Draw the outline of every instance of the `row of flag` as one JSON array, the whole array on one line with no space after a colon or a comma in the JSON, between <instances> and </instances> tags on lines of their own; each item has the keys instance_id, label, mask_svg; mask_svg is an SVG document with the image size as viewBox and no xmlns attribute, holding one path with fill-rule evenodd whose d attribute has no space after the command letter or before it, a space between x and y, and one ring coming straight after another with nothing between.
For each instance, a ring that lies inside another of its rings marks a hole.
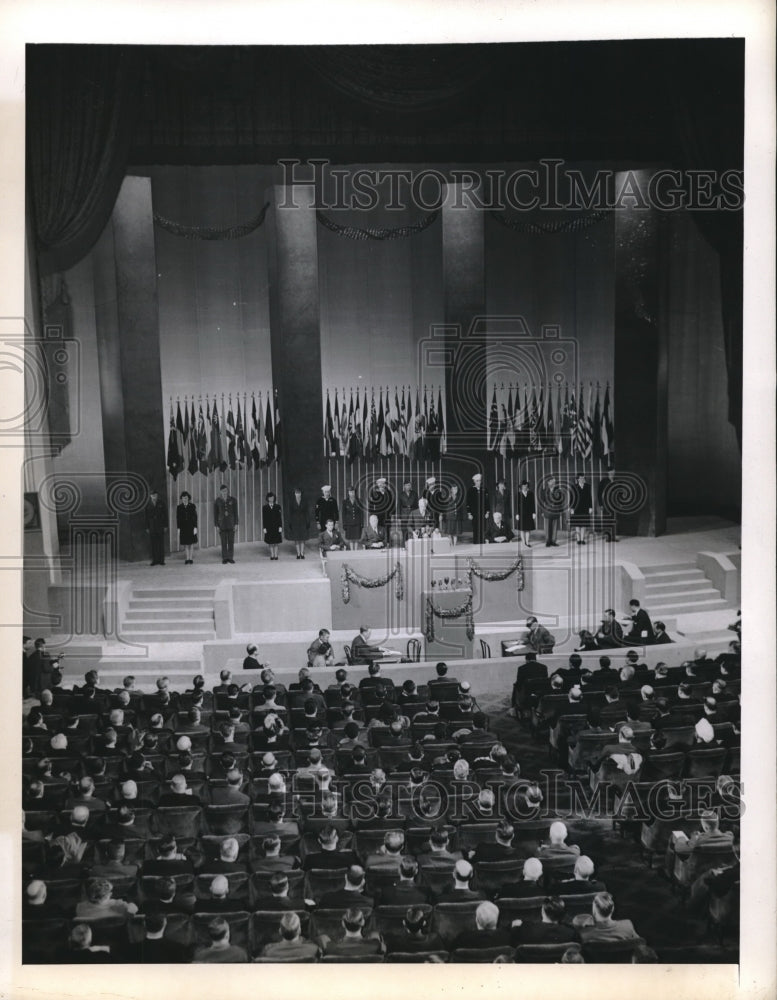
<instances>
[{"instance_id":1,"label":"row of flag","mask_svg":"<svg viewBox=\"0 0 777 1000\"><path fill-rule=\"evenodd\" d=\"M609 384L605 389L603 401L598 384L594 395L593 386L577 386L566 383L563 388L559 385L524 386L523 399L518 385L493 389L487 427L487 450L506 459L540 453L555 454L563 458L597 459L612 466L615 456L614 429L611 406Z\"/></svg>"},{"instance_id":2,"label":"row of flag","mask_svg":"<svg viewBox=\"0 0 777 1000\"><path fill-rule=\"evenodd\" d=\"M180 472L187 471L193 476L198 471L204 475L219 470L266 467L280 459L281 423L277 394L266 393L266 406L261 392L256 396L252 392L250 414L248 395L243 393L243 406L238 394L236 410L230 394L226 405L222 395L221 410L215 397L212 402L206 397L205 403L200 399L196 412L194 401L177 402L175 414L171 398L167 458L167 467L174 480Z\"/></svg>"},{"instance_id":3,"label":"row of flag","mask_svg":"<svg viewBox=\"0 0 777 1000\"><path fill-rule=\"evenodd\" d=\"M334 405L328 391L323 434L325 458L345 457L350 464L357 459L372 461L382 457L400 456L416 462L437 462L446 451L446 432L441 389L424 387L423 395L418 388L394 387L393 396L389 387L372 390L351 389L347 399L345 389L334 392Z\"/></svg>"}]
</instances>

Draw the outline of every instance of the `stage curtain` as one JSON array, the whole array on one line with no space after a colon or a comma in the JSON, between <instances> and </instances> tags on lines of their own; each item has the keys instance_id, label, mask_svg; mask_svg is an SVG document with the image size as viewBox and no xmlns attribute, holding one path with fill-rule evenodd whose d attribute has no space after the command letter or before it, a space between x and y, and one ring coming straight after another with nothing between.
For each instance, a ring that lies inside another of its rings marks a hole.
<instances>
[{"instance_id":1,"label":"stage curtain","mask_svg":"<svg viewBox=\"0 0 777 1000\"><path fill-rule=\"evenodd\" d=\"M673 110L672 120L678 152L677 164L687 171L715 171L742 170L744 158L744 40L721 39L716 42L706 39L697 43L708 55L704 64L692 59L664 66L663 79L667 103ZM728 420L733 425L741 451L743 355L743 211L739 210L691 210L690 214L705 239L718 252L720 264L721 309L728 382ZM731 56L731 45L739 41L738 59ZM721 192L717 181L712 184L712 194Z\"/></svg>"},{"instance_id":2,"label":"stage curtain","mask_svg":"<svg viewBox=\"0 0 777 1000\"><path fill-rule=\"evenodd\" d=\"M75 59L73 45L36 45L28 47L26 70L27 106L27 166L41 276L72 267L93 247L109 218L125 173L140 91L141 53L125 46L79 46Z\"/></svg>"}]
</instances>

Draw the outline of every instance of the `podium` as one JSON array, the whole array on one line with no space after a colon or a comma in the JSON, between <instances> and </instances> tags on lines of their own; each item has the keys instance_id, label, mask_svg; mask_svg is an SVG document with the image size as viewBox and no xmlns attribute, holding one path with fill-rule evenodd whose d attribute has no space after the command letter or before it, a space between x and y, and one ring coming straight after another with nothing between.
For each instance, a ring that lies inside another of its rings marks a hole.
<instances>
[{"instance_id":1,"label":"podium","mask_svg":"<svg viewBox=\"0 0 777 1000\"><path fill-rule=\"evenodd\" d=\"M473 640L466 635L467 621L467 614L454 618L443 618L433 615L434 639L430 642L425 636L425 658L445 660L456 659L473 659ZM445 611L461 607L472 594L468 589L438 591L436 588L431 590L424 590L422 594L422 617L425 627L427 608L427 600L430 598L435 608Z\"/></svg>"}]
</instances>

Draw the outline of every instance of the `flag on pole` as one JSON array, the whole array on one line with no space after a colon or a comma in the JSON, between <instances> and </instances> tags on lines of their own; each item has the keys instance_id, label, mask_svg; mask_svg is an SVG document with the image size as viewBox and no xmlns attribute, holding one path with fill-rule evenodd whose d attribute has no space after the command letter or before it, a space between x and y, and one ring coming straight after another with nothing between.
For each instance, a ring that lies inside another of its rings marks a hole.
<instances>
[{"instance_id":1,"label":"flag on pole","mask_svg":"<svg viewBox=\"0 0 777 1000\"><path fill-rule=\"evenodd\" d=\"M394 421L391 411L391 407L389 387L387 385L386 390L386 396L384 418L384 453L387 458L394 454L394 433L392 427Z\"/></svg>"},{"instance_id":2,"label":"flag on pole","mask_svg":"<svg viewBox=\"0 0 777 1000\"><path fill-rule=\"evenodd\" d=\"M343 458L348 455L349 435L349 418L345 396L345 390L343 390L343 396L338 429L340 450L340 454ZM276 438L277 436L277 420L276 422Z\"/></svg>"},{"instance_id":3,"label":"flag on pole","mask_svg":"<svg viewBox=\"0 0 777 1000\"><path fill-rule=\"evenodd\" d=\"M267 450L267 464L271 464L275 457L275 437L273 423L273 418L271 397L272 391L269 389L267 397L265 417L265 426L264 426Z\"/></svg>"},{"instance_id":4,"label":"flag on pole","mask_svg":"<svg viewBox=\"0 0 777 1000\"><path fill-rule=\"evenodd\" d=\"M379 403L377 421L374 442L374 451L376 457L385 455L384 430L385 419L384 415L383 394L382 387L379 387L379 391L378 395Z\"/></svg>"},{"instance_id":5,"label":"flag on pole","mask_svg":"<svg viewBox=\"0 0 777 1000\"><path fill-rule=\"evenodd\" d=\"M180 467L179 471L183 471L185 466L186 446L186 441L183 418L181 412L180 400L178 400L176 410L176 430L178 450L180 463Z\"/></svg>"},{"instance_id":6,"label":"flag on pole","mask_svg":"<svg viewBox=\"0 0 777 1000\"><path fill-rule=\"evenodd\" d=\"M408 459L414 458L416 435L412 401L412 390L408 386L407 404L406 417L405 421L406 427L406 447L405 454Z\"/></svg>"},{"instance_id":7,"label":"flag on pole","mask_svg":"<svg viewBox=\"0 0 777 1000\"><path fill-rule=\"evenodd\" d=\"M499 417L496 393L496 387L494 386L493 391L488 425L487 430L487 451L492 452L496 452L499 421Z\"/></svg>"},{"instance_id":8,"label":"flag on pole","mask_svg":"<svg viewBox=\"0 0 777 1000\"><path fill-rule=\"evenodd\" d=\"M336 456L336 442L335 438L331 402L328 391L327 393L326 408L324 431L324 457L329 458Z\"/></svg>"},{"instance_id":9,"label":"flag on pole","mask_svg":"<svg viewBox=\"0 0 777 1000\"><path fill-rule=\"evenodd\" d=\"M415 413L415 425L414 458L417 462L423 462L425 457L425 452L426 444L425 440L426 426L424 415L421 409L419 390L416 390Z\"/></svg>"},{"instance_id":10,"label":"flag on pole","mask_svg":"<svg viewBox=\"0 0 777 1000\"><path fill-rule=\"evenodd\" d=\"M427 457L430 462L438 462L440 459L440 437L438 416L435 410L433 390L430 395L429 409L427 431Z\"/></svg>"},{"instance_id":11,"label":"flag on pole","mask_svg":"<svg viewBox=\"0 0 777 1000\"><path fill-rule=\"evenodd\" d=\"M597 390L593 413L592 434L592 453L595 460L601 461L604 457L602 446L601 423L600 389L597 383Z\"/></svg>"},{"instance_id":12,"label":"flag on pole","mask_svg":"<svg viewBox=\"0 0 777 1000\"><path fill-rule=\"evenodd\" d=\"M258 424L256 398L252 392L252 400L251 419L249 433L249 446L251 459L254 468L259 468L261 459L260 456L258 434Z\"/></svg>"},{"instance_id":13,"label":"flag on pole","mask_svg":"<svg viewBox=\"0 0 777 1000\"><path fill-rule=\"evenodd\" d=\"M197 441L197 434L195 410L193 400L191 401L191 414L189 426L189 435L188 456L189 454L188 469L190 475L194 475L198 468Z\"/></svg>"},{"instance_id":14,"label":"flag on pole","mask_svg":"<svg viewBox=\"0 0 777 1000\"><path fill-rule=\"evenodd\" d=\"M335 389L334 404L332 418L331 439L332 457L337 457L341 454L340 447L339 427L340 419L339 400L337 388Z\"/></svg>"},{"instance_id":15,"label":"flag on pole","mask_svg":"<svg viewBox=\"0 0 777 1000\"><path fill-rule=\"evenodd\" d=\"M446 429L442 399L441 394L441 388L438 388L438 394L437 415L440 440L440 455L446 454L447 450L447 444Z\"/></svg>"},{"instance_id":16,"label":"flag on pole","mask_svg":"<svg viewBox=\"0 0 777 1000\"><path fill-rule=\"evenodd\" d=\"M205 476L208 471L207 459L208 453L207 438L207 434L204 414L201 402L200 401L197 425L197 436L196 447L198 466L200 472Z\"/></svg>"},{"instance_id":17,"label":"flag on pole","mask_svg":"<svg viewBox=\"0 0 777 1000\"><path fill-rule=\"evenodd\" d=\"M504 401L500 401L501 411L498 449L504 461L507 459L509 443L509 419L507 407Z\"/></svg>"},{"instance_id":18,"label":"flag on pole","mask_svg":"<svg viewBox=\"0 0 777 1000\"><path fill-rule=\"evenodd\" d=\"M258 397L257 412L257 443L259 454L259 461L260 467L264 467L268 464L267 445L264 427L264 421L262 401L262 394L260 390Z\"/></svg>"},{"instance_id":19,"label":"flag on pole","mask_svg":"<svg viewBox=\"0 0 777 1000\"><path fill-rule=\"evenodd\" d=\"M561 392L561 388L559 383L557 390L554 420L554 433L555 437L554 444L554 450L560 456L563 450L563 443L562 426L564 418L564 413Z\"/></svg>"},{"instance_id":20,"label":"flag on pole","mask_svg":"<svg viewBox=\"0 0 777 1000\"><path fill-rule=\"evenodd\" d=\"M573 441L575 420L574 415L575 411L574 392L570 401L569 389L568 384L565 387L565 392L563 412L561 432L562 446L561 454L563 458L567 459L573 454Z\"/></svg>"},{"instance_id":21,"label":"flag on pole","mask_svg":"<svg viewBox=\"0 0 777 1000\"><path fill-rule=\"evenodd\" d=\"M282 431L281 424L281 416L279 408L278 390L274 390L273 394L274 402L274 448L275 458L277 462L281 462Z\"/></svg>"},{"instance_id":22,"label":"flag on pole","mask_svg":"<svg viewBox=\"0 0 777 1000\"><path fill-rule=\"evenodd\" d=\"M235 422L232 404L230 395L229 400L229 408L226 423L227 449L227 457L229 468L234 470L236 468L237 460L235 434Z\"/></svg>"},{"instance_id":23,"label":"flag on pole","mask_svg":"<svg viewBox=\"0 0 777 1000\"><path fill-rule=\"evenodd\" d=\"M578 429L577 439L578 445L578 453L584 460L590 458L592 449L591 430L591 421L584 402L584 390L582 384L580 389L579 406ZM589 394L588 405L590 408L590 394L591 390L589 384Z\"/></svg>"},{"instance_id":24,"label":"flag on pole","mask_svg":"<svg viewBox=\"0 0 777 1000\"><path fill-rule=\"evenodd\" d=\"M217 469L223 472L226 468L226 464L224 460L223 441L218 408L216 398L214 398L214 403L211 415L211 434L210 467L213 472Z\"/></svg>"},{"instance_id":25,"label":"flag on pole","mask_svg":"<svg viewBox=\"0 0 777 1000\"><path fill-rule=\"evenodd\" d=\"M398 390L395 385L394 412L391 423L393 450L394 455L401 455L403 452L402 435L402 425L403 409L400 405Z\"/></svg>"},{"instance_id":26,"label":"flag on pole","mask_svg":"<svg viewBox=\"0 0 777 1000\"><path fill-rule=\"evenodd\" d=\"M348 417L349 427L348 460L349 464L361 457L361 418L359 402L358 389L357 390L356 401L354 405L353 391L351 394Z\"/></svg>"},{"instance_id":27,"label":"flag on pole","mask_svg":"<svg viewBox=\"0 0 777 1000\"><path fill-rule=\"evenodd\" d=\"M170 405L169 434L167 456L167 465L170 473L174 480L177 479L177 476L182 467L181 455L178 449L178 434L176 428L172 405L172 400Z\"/></svg>"},{"instance_id":28,"label":"flag on pole","mask_svg":"<svg viewBox=\"0 0 777 1000\"><path fill-rule=\"evenodd\" d=\"M602 411L601 430L602 449L603 455L607 461L608 467L612 468L615 458L614 435L614 426L611 418L609 384L605 388L604 402Z\"/></svg>"},{"instance_id":29,"label":"flag on pole","mask_svg":"<svg viewBox=\"0 0 777 1000\"><path fill-rule=\"evenodd\" d=\"M240 400L238 395L237 403L236 436L236 450L238 466L241 470L245 463L247 452L242 414Z\"/></svg>"},{"instance_id":30,"label":"flag on pole","mask_svg":"<svg viewBox=\"0 0 777 1000\"><path fill-rule=\"evenodd\" d=\"M189 437L189 411L185 397L183 410L184 414L184 417L182 433L182 440L183 444L182 451L182 455L185 461L188 461Z\"/></svg>"}]
</instances>

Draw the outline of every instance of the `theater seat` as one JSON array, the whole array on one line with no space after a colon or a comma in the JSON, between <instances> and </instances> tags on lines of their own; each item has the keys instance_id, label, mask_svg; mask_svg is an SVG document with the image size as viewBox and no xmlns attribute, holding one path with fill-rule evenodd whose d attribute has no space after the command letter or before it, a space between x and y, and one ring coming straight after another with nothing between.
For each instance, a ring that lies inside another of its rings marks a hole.
<instances>
[{"instance_id":1,"label":"theater seat","mask_svg":"<svg viewBox=\"0 0 777 1000\"><path fill-rule=\"evenodd\" d=\"M321 935L327 935L330 939L335 939L342 934L342 919L349 907L338 907L336 908L324 908L316 909L312 914L310 920L310 937L315 938ZM363 913L365 920L365 930L370 930L372 921L372 908L359 905L355 907Z\"/></svg>"},{"instance_id":2,"label":"theater seat","mask_svg":"<svg viewBox=\"0 0 777 1000\"><path fill-rule=\"evenodd\" d=\"M162 835L169 833L177 838L194 839L198 837L201 831L202 811L201 807L185 807L170 806L157 808L155 816L158 832Z\"/></svg>"},{"instance_id":3,"label":"theater seat","mask_svg":"<svg viewBox=\"0 0 777 1000\"><path fill-rule=\"evenodd\" d=\"M558 943L536 944L527 944L518 946L515 950L515 960L520 963L543 964L551 964L560 962L562 956L571 945L567 941Z\"/></svg>"},{"instance_id":4,"label":"theater seat","mask_svg":"<svg viewBox=\"0 0 777 1000\"><path fill-rule=\"evenodd\" d=\"M27 964L48 964L55 963L61 960L61 955L67 944L70 922L64 919L45 919L43 920L22 920L22 963Z\"/></svg>"},{"instance_id":5,"label":"theater seat","mask_svg":"<svg viewBox=\"0 0 777 1000\"><path fill-rule=\"evenodd\" d=\"M639 945L644 945L645 941L640 937L626 941L618 941L594 943L590 942L583 945L582 950L586 963L595 964L630 964L634 949Z\"/></svg>"},{"instance_id":6,"label":"theater seat","mask_svg":"<svg viewBox=\"0 0 777 1000\"><path fill-rule=\"evenodd\" d=\"M340 955L324 955L320 961L324 964L374 964L383 963L384 959L382 955L338 956Z\"/></svg>"},{"instance_id":7,"label":"theater seat","mask_svg":"<svg viewBox=\"0 0 777 1000\"><path fill-rule=\"evenodd\" d=\"M399 963L406 964L419 964L438 959L444 962L448 962L449 958L449 953L445 951L430 951L428 952L394 952L386 956L385 961L387 963L395 964Z\"/></svg>"},{"instance_id":8,"label":"theater seat","mask_svg":"<svg viewBox=\"0 0 777 1000\"><path fill-rule=\"evenodd\" d=\"M224 835L247 832L248 820L248 805L209 805L204 808L205 822L209 833L214 834L224 834Z\"/></svg>"},{"instance_id":9,"label":"theater seat","mask_svg":"<svg viewBox=\"0 0 777 1000\"><path fill-rule=\"evenodd\" d=\"M224 919L228 922L230 929L230 943L235 946L241 947L251 954L251 915L246 911L237 910L232 912L220 913L214 913L202 912L194 914L191 921L193 931L195 948L206 947L212 943L207 929L210 921L217 917Z\"/></svg>"},{"instance_id":10,"label":"theater seat","mask_svg":"<svg viewBox=\"0 0 777 1000\"><path fill-rule=\"evenodd\" d=\"M508 897L497 899L497 904L499 908L499 927L510 927L514 919L529 920L540 920L542 913L542 905L546 897L545 893L537 896L521 898L512 898Z\"/></svg>"},{"instance_id":11,"label":"theater seat","mask_svg":"<svg viewBox=\"0 0 777 1000\"><path fill-rule=\"evenodd\" d=\"M380 905L373 912L374 928L382 935L403 933L403 922L409 907L405 904L395 905ZM428 917L432 917L433 909L430 904L419 904L418 909L422 910Z\"/></svg>"},{"instance_id":12,"label":"theater seat","mask_svg":"<svg viewBox=\"0 0 777 1000\"><path fill-rule=\"evenodd\" d=\"M460 948L450 953L450 961L454 963L493 963L495 959L503 956L507 956L512 960L514 953L514 949L508 945L485 948Z\"/></svg>"},{"instance_id":13,"label":"theater seat","mask_svg":"<svg viewBox=\"0 0 777 1000\"><path fill-rule=\"evenodd\" d=\"M488 895L494 895L502 885L520 881L523 867L523 860L512 860L481 862L475 865L476 880L476 886Z\"/></svg>"},{"instance_id":14,"label":"theater seat","mask_svg":"<svg viewBox=\"0 0 777 1000\"><path fill-rule=\"evenodd\" d=\"M475 913L481 901L476 900L461 902L445 902L437 904L434 908L434 920L437 931L442 939L449 945L460 933L472 932L476 929L475 918Z\"/></svg>"},{"instance_id":15,"label":"theater seat","mask_svg":"<svg viewBox=\"0 0 777 1000\"><path fill-rule=\"evenodd\" d=\"M164 935L165 940L169 940L187 946L191 945L193 938L193 933L191 925L191 919L189 915L177 913L169 913L165 915L167 922ZM142 942L145 936L145 914L137 914L129 917L127 925L127 936L130 944Z\"/></svg>"},{"instance_id":16,"label":"theater seat","mask_svg":"<svg viewBox=\"0 0 777 1000\"><path fill-rule=\"evenodd\" d=\"M308 929L310 917L306 909L301 908L295 911L257 910L251 915L251 931L253 943L253 950L256 955L265 944L280 939L279 925L284 913L296 912L299 917L301 925L302 937L308 937Z\"/></svg>"}]
</instances>

